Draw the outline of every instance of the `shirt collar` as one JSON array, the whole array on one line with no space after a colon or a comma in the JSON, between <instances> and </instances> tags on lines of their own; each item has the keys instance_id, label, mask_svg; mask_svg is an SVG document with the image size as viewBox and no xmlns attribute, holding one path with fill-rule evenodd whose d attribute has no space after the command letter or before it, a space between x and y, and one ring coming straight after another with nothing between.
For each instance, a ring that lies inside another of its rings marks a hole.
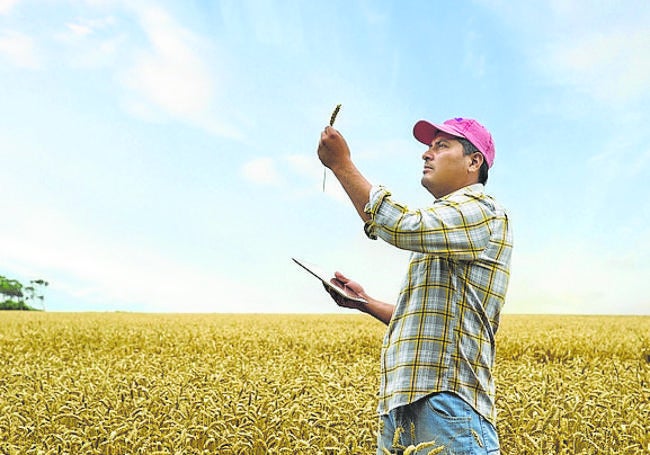
<instances>
[{"instance_id":1,"label":"shirt collar","mask_svg":"<svg viewBox=\"0 0 650 455\"><path fill-rule=\"evenodd\" d=\"M436 198L434 202L438 202L450 199L456 196L472 194L479 194L479 195L484 193L484 185L481 183L476 183L461 188L444 196L440 198Z\"/></svg>"}]
</instances>

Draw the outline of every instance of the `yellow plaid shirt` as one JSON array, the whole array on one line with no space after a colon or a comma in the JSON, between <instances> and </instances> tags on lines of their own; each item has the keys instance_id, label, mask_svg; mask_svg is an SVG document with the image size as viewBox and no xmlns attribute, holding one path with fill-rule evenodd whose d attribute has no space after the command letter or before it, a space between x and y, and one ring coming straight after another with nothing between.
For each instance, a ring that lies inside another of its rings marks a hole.
<instances>
[{"instance_id":1,"label":"yellow plaid shirt","mask_svg":"<svg viewBox=\"0 0 650 455\"><path fill-rule=\"evenodd\" d=\"M457 394L488 420L496 425L495 386L492 371L495 355L495 338L508 284L512 245L511 230L506 212L493 198L485 194L483 184L475 184L461 189L435 201L429 208L412 210L391 200L390 193L382 187L373 187L365 211L371 218L365 225L366 234L374 240L378 237L395 246L412 252L409 265L392 318L387 328L381 351L381 380L378 411L384 415L397 407L411 403L433 392L449 391Z\"/></svg>"}]
</instances>

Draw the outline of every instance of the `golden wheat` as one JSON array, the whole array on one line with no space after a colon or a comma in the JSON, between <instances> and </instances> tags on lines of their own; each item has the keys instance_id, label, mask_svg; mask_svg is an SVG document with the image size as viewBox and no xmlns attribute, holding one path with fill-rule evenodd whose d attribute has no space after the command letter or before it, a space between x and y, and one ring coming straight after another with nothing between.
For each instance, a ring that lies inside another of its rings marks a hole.
<instances>
[{"instance_id":1,"label":"golden wheat","mask_svg":"<svg viewBox=\"0 0 650 455\"><path fill-rule=\"evenodd\" d=\"M361 315L264 315L203 315L83 314L7 312L0 314L0 454L17 454L374 454L377 422L375 415L379 349L385 326ZM650 317L563 317L505 316L499 333L497 368L499 427L503 454L641 454L650 451L649 421ZM422 453L442 450L434 447L420 447Z\"/></svg>"}]
</instances>

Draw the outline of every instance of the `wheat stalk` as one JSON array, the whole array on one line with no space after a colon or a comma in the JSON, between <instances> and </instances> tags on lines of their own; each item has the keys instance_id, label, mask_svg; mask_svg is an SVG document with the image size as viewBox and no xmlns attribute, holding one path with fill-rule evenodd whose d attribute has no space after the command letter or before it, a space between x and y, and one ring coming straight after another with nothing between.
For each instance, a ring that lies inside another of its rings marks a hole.
<instances>
[{"instance_id":1,"label":"wheat stalk","mask_svg":"<svg viewBox=\"0 0 650 455\"><path fill-rule=\"evenodd\" d=\"M331 115L329 125L331 128L334 124L341 107L341 104L337 104ZM325 186L326 180L327 170L324 166L323 172L323 176L322 189L324 193L325 191Z\"/></svg>"}]
</instances>

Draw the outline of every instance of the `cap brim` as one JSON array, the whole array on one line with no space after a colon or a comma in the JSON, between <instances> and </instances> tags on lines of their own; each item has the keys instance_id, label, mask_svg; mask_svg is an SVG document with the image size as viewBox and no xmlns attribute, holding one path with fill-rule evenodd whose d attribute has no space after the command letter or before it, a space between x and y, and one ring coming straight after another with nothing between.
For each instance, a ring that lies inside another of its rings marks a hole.
<instances>
[{"instance_id":1,"label":"cap brim","mask_svg":"<svg viewBox=\"0 0 650 455\"><path fill-rule=\"evenodd\" d=\"M414 137L420 142L428 146L430 146L433 140L439 131L442 131L453 136L462 137L458 132L446 125L437 125L424 120L420 120L414 125L413 132Z\"/></svg>"}]
</instances>

